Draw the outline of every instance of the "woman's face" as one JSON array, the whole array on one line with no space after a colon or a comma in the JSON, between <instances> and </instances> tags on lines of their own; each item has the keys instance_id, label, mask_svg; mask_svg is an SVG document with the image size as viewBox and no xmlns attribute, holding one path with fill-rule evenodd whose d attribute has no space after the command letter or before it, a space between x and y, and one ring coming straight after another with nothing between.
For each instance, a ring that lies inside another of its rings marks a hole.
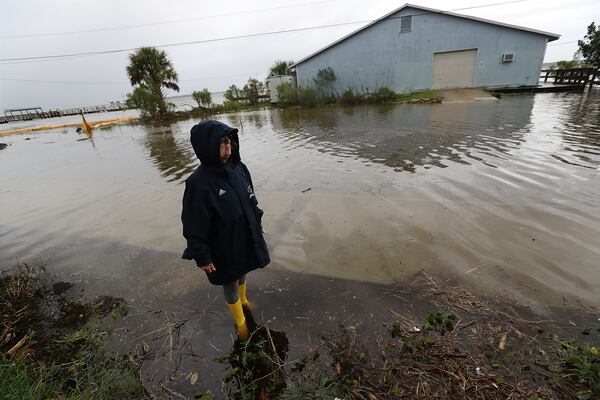
<instances>
[{"instance_id":1,"label":"woman's face","mask_svg":"<svg viewBox=\"0 0 600 400\"><path fill-rule=\"evenodd\" d=\"M222 163L226 163L228 159L231 155L231 142L229 138L225 137L222 138L220 145L220 158Z\"/></svg>"}]
</instances>

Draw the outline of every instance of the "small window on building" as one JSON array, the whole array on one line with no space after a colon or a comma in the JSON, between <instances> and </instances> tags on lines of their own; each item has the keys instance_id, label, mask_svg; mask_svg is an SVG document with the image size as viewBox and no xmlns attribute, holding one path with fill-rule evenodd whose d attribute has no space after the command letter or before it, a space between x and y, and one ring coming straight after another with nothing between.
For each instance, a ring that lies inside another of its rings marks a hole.
<instances>
[{"instance_id":1,"label":"small window on building","mask_svg":"<svg viewBox=\"0 0 600 400\"><path fill-rule=\"evenodd\" d=\"M412 31L412 16L404 16L402 17L401 18L401 22L400 33L407 33Z\"/></svg>"}]
</instances>

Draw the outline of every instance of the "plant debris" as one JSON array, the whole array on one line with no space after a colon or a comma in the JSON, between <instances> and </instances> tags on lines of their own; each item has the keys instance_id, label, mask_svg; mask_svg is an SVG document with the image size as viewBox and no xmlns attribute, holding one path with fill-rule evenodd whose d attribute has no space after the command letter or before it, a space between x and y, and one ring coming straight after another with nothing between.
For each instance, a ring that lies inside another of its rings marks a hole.
<instances>
[{"instance_id":1,"label":"plant debris","mask_svg":"<svg viewBox=\"0 0 600 400\"><path fill-rule=\"evenodd\" d=\"M395 320L378 334L359 334L353 326L340 326L339 331L323 335L321 347L328 353L324 361L318 349L296 361L285 376L286 389L281 392L281 399L351 398L360 400L429 398L450 399L600 399L600 358L597 344L600 334L598 329L565 327L552 320L535 319L536 315L526 307L513 304L506 300L477 297L462 288L440 283L422 271L408 287L391 294L400 296L410 304L406 308L412 312L403 314L390 310ZM596 317L577 311L578 317L595 322Z\"/></svg>"},{"instance_id":2,"label":"plant debris","mask_svg":"<svg viewBox=\"0 0 600 400\"><path fill-rule=\"evenodd\" d=\"M285 361L288 353L289 343L285 333L271 330L266 325L256 327L247 341L236 340L229 354L216 359L221 362L229 364L230 368L224 380L228 386L227 393L229 398L242 400L253 399L277 398L286 387ZM249 316L249 309L245 309L245 314Z\"/></svg>"}]
</instances>

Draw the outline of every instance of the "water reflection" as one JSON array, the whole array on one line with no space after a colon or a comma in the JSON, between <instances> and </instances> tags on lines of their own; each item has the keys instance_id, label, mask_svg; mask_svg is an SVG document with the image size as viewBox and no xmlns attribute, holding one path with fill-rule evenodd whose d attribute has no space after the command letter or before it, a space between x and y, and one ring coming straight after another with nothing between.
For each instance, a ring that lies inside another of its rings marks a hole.
<instances>
[{"instance_id":1,"label":"water reflection","mask_svg":"<svg viewBox=\"0 0 600 400\"><path fill-rule=\"evenodd\" d=\"M385 105L261 111L227 114L222 118L226 123L239 128L241 140L260 143L271 142L276 137L284 151L288 152L308 147L340 159L349 158L388 166L399 172L403 171L414 172L420 168L446 168L454 163L467 165L478 163L494 168L503 160L528 157L518 150L526 144L529 151L539 150L536 145L550 146L554 143L560 147L546 155L563 163L588 168L597 168L600 164L600 97L595 90L584 96L577 94L559 94L544 97L522 96L507 98L492 104L486 102L434 105ZM145 127L146 132L144 143L154 164L169 181L181 181L199 164L188 142L189 126L178 123L170 126ZM564 115L559 119L563 127L543 125L558 114ZM538 142L532 145L531 140L536 134Z\"/></svg>"},{"instance_id":2,"label":"water reflection","mask_svg":"<svg viewBox=\"0 0 600 400\"><path fill-rule=\"evenodd\" d=\"M427 168L434 166L444 168L448 166L448 161L464 164L478 161L494 167L494 158L500 158L519 146L530 125L533 102L529 97L511 100L510 104L486 104L480 103L437 105L395 105L365 106L316 110L289 110L271 113L272 127L292 145L310 141L322 151L339 157L362 158L392 167L398 171L414 171L418 165Z\"/></svg>"},{"instance_id":3,"label":"water reflection","mask_svg":"<svg viewBox=\"0 0 600 400\"><path fill-rule=\"evenodd\" d=\"M144 145L149 151L149 156L153 161L154 165L159 169L164 177L167 177L169 182L174 181L180 181L188 176L196 167L198 161L196 156L189 144L189 139L187 136L176 139L173 131L180 129L177 125L172 126L144 126L146 133L144 140Z\"/></svg>"},{"instance_id":4,"label":"water reflection","mask_svg":"<svg viewBox=\"0 0 600 400\"><path fill-rule=\"evenodd\" d=\"M563 149L575 158L580 162L574 164L587 168L597 169L600 165L600 97L597 90L592 90L580 95L562 95L568 100L558 103L561 107L565 105L567 118L562 131L563 141ZM563 158L561 161L571 163Z\"/></svg>"}]
</instances>

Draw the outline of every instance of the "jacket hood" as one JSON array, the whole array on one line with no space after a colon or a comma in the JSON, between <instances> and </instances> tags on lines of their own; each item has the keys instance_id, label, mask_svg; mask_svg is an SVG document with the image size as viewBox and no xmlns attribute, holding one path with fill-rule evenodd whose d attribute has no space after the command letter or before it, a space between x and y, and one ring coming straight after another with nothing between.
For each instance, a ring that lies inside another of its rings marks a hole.
<instances>
[{"instance_id":1,"label":"jacket hood","mask_svg":"<svg viewBox=\"0 0 600 400\"><path fill-rule=\"evenodd\" d=\"M232 142L232 153L228 161L235 163L240 161L239 146L238 129L229 126L221 122L212 120L207 120L199 123L192 128L190 132L190 138L192 146L196 155L202 164L214 166L222 166L220 158L220 144L221 140L225 135L229 136Z\"/></svg>"}]
</instances>

